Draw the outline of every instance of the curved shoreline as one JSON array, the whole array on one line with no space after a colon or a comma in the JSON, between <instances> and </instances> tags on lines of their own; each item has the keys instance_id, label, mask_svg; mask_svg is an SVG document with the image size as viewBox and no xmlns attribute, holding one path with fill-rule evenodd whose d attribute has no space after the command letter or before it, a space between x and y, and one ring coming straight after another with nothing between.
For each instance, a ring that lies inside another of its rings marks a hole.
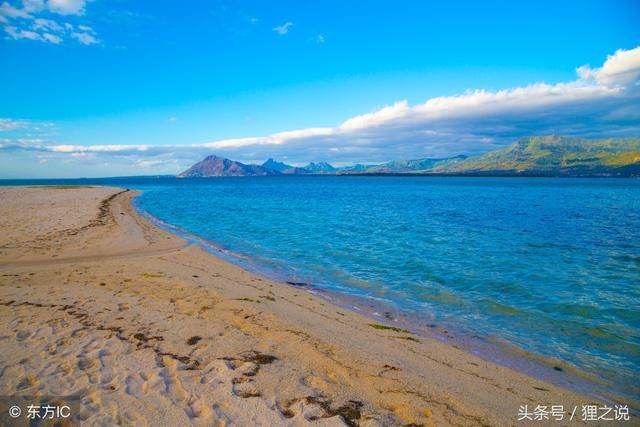
<instances>
[{"instance_id":1,"label":"curved shoreline","mask_svg":"<svg viewBox=\"0 0 640 427\"><path fill-rule=\"evenodd\" d=\"M237 424L316 424L322 420L337 425L515 425L520 405L561 405L578 408L593 399L516 372L430 338L418 338L400 328L390 328L296 288L265 279L210 254L157 227L135 211L128 193L113 198L108 223L72 235L49 239L35 250L28 245L8 248L0 241L0 333L7 338L1 342L0 363L5 373L0 379L0 394L82 392L88 424L138 418L154 425L210 425L218 419ZM21 235L37 236L41 231L37 218L25 217L24 211L36 207L48 220L47 229L82 227L116 189L95 187L91 189L0 189L1 208L0 225L6 240ZM138 254L134 259L106 256L117 252ZM61 384L57 365L69 370Z\"/></svg>"},{"instance_id":2,"label":"curved shoreline","mask_svg":"<svg viewBox=\"0 0 640 427\"><path fill-rule=\"evenodd\" d=\"M417 320L410 317L403 316L405 313L390 304L360 295L346 294L309 283L303 282L293 284L293 279L253 264L249 255L239 254L224 249L217 244L186 230L162 220L144 209L137 200L142 195L142 191L137 191L131 202L138 214L164 230L188 240L190 245L197 245L212 255L231 263L249 272L280 283L284 285L295 286L324 299L328 302L342 308L367 317L372 320L408 329L424 338L435 339L447 345L462 349L491 363L495 363L523 374L612 404L630 398L609 390L600 379L565 362L531 352L513 345L497 337L475 337L468 333L456 329L455 325L446 325L441 333L419 325ZM399 316L388 316L380 313L390 313L391 308Z\"/></svg>"}]
</instances>

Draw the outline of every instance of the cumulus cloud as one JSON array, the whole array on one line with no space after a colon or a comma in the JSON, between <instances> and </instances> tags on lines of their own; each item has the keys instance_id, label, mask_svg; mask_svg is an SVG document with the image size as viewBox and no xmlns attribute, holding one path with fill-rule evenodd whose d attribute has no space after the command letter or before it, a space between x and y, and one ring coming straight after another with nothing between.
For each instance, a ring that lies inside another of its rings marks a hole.
<instances>
[{"instance_id":1,"label":"cumulus cloud","mask_svg":"<svg viewBox=\"0 0 640 427\"><path fill-rule=\"evenodd\" d=\"M640 133L639 110L640 47L629 50L619 50L608 57L602 67L596 68L585 66L578 68L576 81L555 84L537 83L526 86L496 91L472 90L453 96L436 97L414 106L403 100L375 111L354 117L333 128L323 128L321 132L311 129L298 131L291 135L286 132L269 136L221 141L213 144L214 148L236 148L238 153L253 146L253 155L268 152L261 146L270 145L277 146L271 152L284 153L284 146L290 152L325 152L335 159L336 153L356 162L354 156L369 153L380 160L403 155L421 156L457 154L461 151L472 153L503 145L522 135L554 133L569 135L598 137Z\"/></svg>"},{"instance_id":2,"label":"cumulus cloud","mask_svg":"<svg viewBox=\"0 0 640 427\"><path fill-rule=\"evenodd\" d=\"M0 6L0 22L9 22L10 19L20 18L29 19L33 17L30 13L30 9L25 8L17 8L5 1Z\"/></svg>"},{"instance_id":3,"label":"cumulus cloud","mask_svg":"<svg viewBox=\"0 0 640 427\"><path fill-rule=\"evenodd\" d=\"M461 154L477 154L509 144L516 138L527 135L555 134L585 137L640 136L640 47L628 50L619 50L608 57L600 67L583 66L578 68L576 80L556 84L538 83L498 91L472 90L453 96L434 97L414 106L403 100L375 111L350 118L333 127L319 127L280 132L269 135L228 139L188 145L85 145L59 144L34 140L3 140L0 149L44 152L67 160L72 153L93 153L96 162L108 159L116 163L130 165L129 174L143 167L147 172L174 173L211 153L243 161L272 157L286 159L299 164L309 161L325 160L342 164L358 162L374 163L395 159L447 156ZM0 118L0 129L15 129L21 121ZM77 156L74 161L88 161Z\"/></svg>"},{"instance_id":4,"label":"cumulus cloud","mask_svg":"<svg viewBox=\"0 0 640 427\"><path fill-rule=\"evenodd\" d=\"M578 74L582 80L593 80L603 85L610 86L627 86L638 81L640 74L640 47L629 50L618 50L613 55L609 55L606 61L602 67L593 69L588 65L583 66L578 68Z\"/></svg>"},{"instance_id":5,"label":"cumulus cloud","mask_svg":"<svg viewBox=\"0 0 640 427\"><path fill-rule=\"evenodd\" d=\"M80 15L84 14L85 10L86 0L50 0L46 3L50 11L63 15Z\"/></svg>"},{"instance_id":6,"label":"cumulus cloud","mask_svg":"<svg viewBox=\"0 0 640 427\"><path fill-rule=\"evenodd\" d=\"M284 35L288 34L289 30L294 24L291 22L287 22L283 24L273 28L273 31L280 35Z\"/></svg>"},{"instance_id":7,"label":"cumulus cloud","mask_svg":"<svg viewBox=\"0 0 640 427\"><path fill-rule=\"evenodd\" d=\"M4 118L0 118L0 131L6 131L20 129L24 128L28 126L28 121L24 120L16 119Z\"/></svg>"},{"instance_id":8,"label":"cumulus cloud","mask_svg":"<svg viewBox=\"0 0 640 427\"><path fill-rule=\"evenodd\" d=\"M4 29L7 34L12 38L16 40L20 39L41 40L41 35L35 32L27 30L21 30L14 26L5 26Z\"/></svg>"},{"instance_id":9,"label":"cumulus cloud","mask_svg":"<svg viewBox=\"0 0 640 427\"><path fill-rule=\"evenodd\" d=\"M74 24L65 20L75 16L80 16L84 14L87 0L22 0L22 5L14 6L6 1L0 4L0 23L5 24L3 28L8 38L16 40L25 39L55 44L61 43L66 39L74 39L85 45L95 44L99 42L93 29L89 25Z\"/></svg>"},{"instance_id":10,"label":"cumulus cloud","mask_svg":"<svg viewBox=\"0 0 640 427\"><path fill-rule=\"evenodd\" d=\"M304 129L282 132L262 137L253 137L222 140L204 144L202 144L203 147L218 148L239 147L255 145L276 145L300 139L332 135L333 129L331 128L308 128Z\"/></svg>"},{"instance_id":11,"label":"cumulus cloud","mask_svg":"<svg viewBox=\"0 0 640 427\"><path fill-rule=\"evenodd\" d=\"M35 30L48 30L52 31L57 32L63 31L63 27L55 21L48 19L38 18L33 20L32 28Z\"/></svg>"},{"instance_id":12,"label":"cumulus cloud","mask_svg":"<svg viewBox=\"0 0 640 427\"><path fill-rule=\"evenodd\" d=\"M91 33L87 32L76 32L74 31L70 33L71 37L78 40L81 43L85 45L97 44L99 42L98 41Z\"/></svg>"}]
</instances>

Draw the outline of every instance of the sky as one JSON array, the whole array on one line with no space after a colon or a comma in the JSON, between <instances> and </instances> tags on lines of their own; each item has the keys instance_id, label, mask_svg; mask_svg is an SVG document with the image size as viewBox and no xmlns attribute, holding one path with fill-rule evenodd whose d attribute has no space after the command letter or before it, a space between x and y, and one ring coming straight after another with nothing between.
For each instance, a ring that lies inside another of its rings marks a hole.
<instances>
[{"instance_id":1,"label":"sky","mask_svg":"<svg viewBox=\"0 0 640 427\"><path fill-rule=\"evenodd\" d=\"M508 145L520 136L553 134L591 138L640 136L640 3L634 0L497 2L375 1L216 1L164 2L135 0L0 0L0 178L38 178L176 174L210 153L249 163L259 163L270 157L296 165L322 160L338 165L481 153Z\"/></svg>"}]
</instances>

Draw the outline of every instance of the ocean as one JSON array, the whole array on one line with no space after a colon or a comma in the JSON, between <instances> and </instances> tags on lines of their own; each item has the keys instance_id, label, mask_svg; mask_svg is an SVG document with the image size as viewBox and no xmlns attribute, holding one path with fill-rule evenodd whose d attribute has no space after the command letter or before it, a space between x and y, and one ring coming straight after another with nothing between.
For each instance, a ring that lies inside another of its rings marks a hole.
<instances>
[{"instance_id":1,"label":"ocean","mask_svg":"<svg viewBox=\"0 0 640 427\"><path fill-rule=\"evenodd\" d=\"M396 320L421 330L430 330L443 339L452 336L469 338L466 342L515 351L553 367L556 371L577 372L585 379L624 397L640 397L640 184L640 180L620 179L312 176L259 177L198 179L156 178L127 178L74 180L0 181L0 185L33 184L88 184L115 185L144 191L136 200L136 207L161 221L210 243L212 250L243 266L284 282L306 283L308 287L367 314Z\"/></svg>"}]
</instances>

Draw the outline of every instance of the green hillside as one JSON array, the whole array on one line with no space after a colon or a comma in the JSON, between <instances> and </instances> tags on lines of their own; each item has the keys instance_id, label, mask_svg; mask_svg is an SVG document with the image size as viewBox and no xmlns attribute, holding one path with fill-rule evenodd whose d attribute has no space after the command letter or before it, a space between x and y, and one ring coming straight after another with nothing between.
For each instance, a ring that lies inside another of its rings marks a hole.
<instances>
[{"instance_id":1,"label":"green hillside","mask_svg":"<svg viewBox=\"0 0 640 427\"><path fill-rule=\"evenodd\" d=\"M382 164L367 167L365 171L368 173L413 173L433 170L436 167L440 167L450 165L464 161L467 157L463 155L449 158L428 158L412 160L397 160Z\"/></svg>"},{"instance_id":2,"label":"green hillside","mask_svg":"<svg viewBox=\"0 0 640 427\"><path fill-rule=\"evenodd\" d=\"M452 162L437 165L425 172L432 173L455 174L497 174L569 176L620 176L640 176L640 138L594 140L553 136L521 138L511 146L476 157L470 157L462 161Z\"/></svg>"}]
</instances>

